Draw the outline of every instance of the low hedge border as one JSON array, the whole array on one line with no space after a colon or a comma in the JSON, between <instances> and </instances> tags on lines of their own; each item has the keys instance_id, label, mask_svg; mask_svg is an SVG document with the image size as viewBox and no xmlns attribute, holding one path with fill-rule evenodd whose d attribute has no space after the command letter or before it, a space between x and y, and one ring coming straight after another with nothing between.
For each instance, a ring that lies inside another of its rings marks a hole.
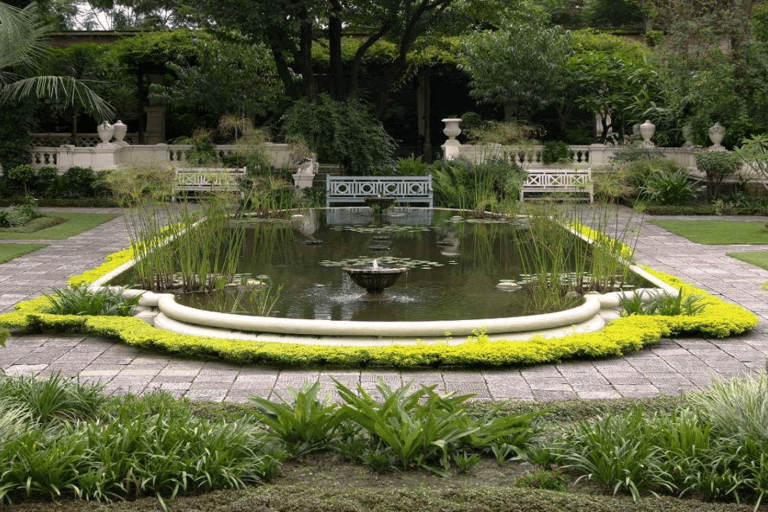
<instances>
[{"instance_id":1,"label":"low hedge border","mask_svg":"<svg viewBox=\"0 0 768 512\"><path fill-rule=\"evenodd\" d=\"M176 334L155 328L141 320L130 317L52 315L43 312L51 302L45 295L19 304L15 311L0 315L0 325L29 332L74 332L117 338L132 346L159 351L177 356L212 358L238 363L301 367L312 366L357 367L381 366L403 368L454 366L477 367L494 367L551 363L569 359L620 356L656 343L663 337L684 334L694 334L722 338L742 333L757 325L757 317L742 307L725 302L683 282L676 277L645 269L682 291L684 295L698 294L708 303L702 314L690 316L631 316L619 318L598 332L572 335L554 339L534 338L528 341L491 341L482 333L468 337L467 342L459 345L437 344L421 344L402 346L366 347L288 344L232 340ZM87 284L131 259L133 251L125 250L108 256L104 264L70 280L70 285Z\"/></svg>"},{"instance_id":2,"label":"low hedge border","mask_svg":"<svg viewBox=\"0 0 768 512\"><path fill-rule=\"evenodd\" d=\"M654 215L666 216L675 215L704 215L708 216L713 215L766 215L767 211L765 207L757 206L725 206L719 209L711 204L701 204L699 205L643 205L642 210L645 214Z\"/></svg>"}]
</instances>

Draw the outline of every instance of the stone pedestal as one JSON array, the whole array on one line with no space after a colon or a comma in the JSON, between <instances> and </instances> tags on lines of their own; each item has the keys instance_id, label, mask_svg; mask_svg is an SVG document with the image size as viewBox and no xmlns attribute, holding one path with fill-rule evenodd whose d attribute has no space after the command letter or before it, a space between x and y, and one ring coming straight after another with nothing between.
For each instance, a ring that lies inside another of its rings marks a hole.
<instances>
[{"instance_id":1,"label":"stone pedestal","mask_svg":"<svg viewBox=\"0 0 768 512\"><path fill-rule=\"evenodd\" d=\"M441 121L446 124L443 133L449 138L442 146L444 160L454 160L459 158L460 154L460 149L461 143L455 138L462 133L459 125L461 121L460 118L446 118Z\"/></svg>"}]
</instances>

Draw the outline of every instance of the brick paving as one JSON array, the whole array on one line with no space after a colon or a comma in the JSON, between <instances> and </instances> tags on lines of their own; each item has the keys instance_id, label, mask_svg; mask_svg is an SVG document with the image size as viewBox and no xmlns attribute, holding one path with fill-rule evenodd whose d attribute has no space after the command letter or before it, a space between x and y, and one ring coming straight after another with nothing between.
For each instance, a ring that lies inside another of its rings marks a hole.
<instances>
[{"instance_id":1,"label":"brick paving","mask_svg":"<svg viewBox=\"0 0 768 512\"><path fill-rule=\"evenodd\" d=\"M8 375L50 375L54 371L86 381L103 382L108 392L140 394L159 390L196 400L246 402L251 394L276 399L308 381L320 381L324 390L333 391L333 378L349 386L359 385L372 390L379 378L396 387L410 381L437 386L439 390L475 394L478 400L500 400L546 401L568 399L605 399L679 394L706 386L713 377L730 377L763 368L768 354L767 320L768 316L768 292L759 287L768 280L768 272L724 255L728 252L768 250L768 245L704 246L687 241L645 221L638 239L635 260L659 271L671 273L730 302L739 304L759 315L760 323L752 332L730 339L687 338L665 339L653 347L624 357L494 370L436 370L432 371L283 369L181 359L133 348L112 340L82 335L34 335L10 336L5 349L0 348L0 368ZM0 312L12 311L14 304L66 284L67 279L101 263L106 255L125 247L129 241L123 220L119 217L85 233L60 241L34 241L50 245L38 251L0 265ZM108 209L43 209L100 213L120 212ZM766 223L766 216L748 219ZM738 220L734 217L717 217L722 220ZM7 241L11 243L30 243L26 241Z\"/></svg>"}]
</instances>

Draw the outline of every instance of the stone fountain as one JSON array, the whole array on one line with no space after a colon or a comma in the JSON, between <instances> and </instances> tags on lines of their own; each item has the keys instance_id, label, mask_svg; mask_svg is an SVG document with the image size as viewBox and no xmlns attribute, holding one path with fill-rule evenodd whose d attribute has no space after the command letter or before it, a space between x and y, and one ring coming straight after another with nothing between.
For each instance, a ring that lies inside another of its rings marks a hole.
<instances>
[{"instance_id":1,"label":"stone fountain","mask_svg":"<svg viewBox=\"0 0 768 512\"><path fill-rule=\"evenodd\" d=\"M407 267L385 267L379 266L377 260L373 260L372 265L365 267L342 267L342 271L348 274L354 283L359 286L366 289L369 295L381 294L387 288L395 284L401 275L408 271Z\"/></svg>"},{"instance_id":2,"label":"stone fountain","mask_svg":"<svg viewBox=\"0 0 768 512\"><path fill-rule=\"evenodd\" d=\"M391 207L394 203L396 199L394 197L378 196L370 196L364 198L365 204L370 207L375 211L382 212L386 210Z\"/></svg>"}]
</instances>

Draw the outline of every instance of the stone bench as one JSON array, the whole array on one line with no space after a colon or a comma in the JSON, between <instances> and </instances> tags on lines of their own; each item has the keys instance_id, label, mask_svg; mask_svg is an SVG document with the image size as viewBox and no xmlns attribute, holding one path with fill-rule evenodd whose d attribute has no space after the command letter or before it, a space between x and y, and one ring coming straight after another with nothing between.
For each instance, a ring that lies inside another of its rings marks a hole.
<instances>
[{"instance_id":1,"label":"stone bench","mask_svg":"<svg viewBox=\"0 0 768 512\"><path fill-rule=\"evenodd\" d=\"M547 194L551 193L586 194L589 199L589 203L593 203L594 189L590 169L559 170L539 169L534 170L528 169L527 176L521 188L520 195L520 201L524 201L526 194L533 193ZM536 199L541 199L541 197L536 197ZM528 199L534 199L532 196Z\"/></svg>"},{"instance_id":2,"label":"stone bench","mask_svg":"<svg viewBox=\"0 0 768 512\"><path fill-rule=\"evenodd\" d=\"M191 168L177 167L175 171L172 195L173 199L190 193L207 192L240 192L240 180L246 175L246 168Z\"/></svg>"},{"instance_id":3,"label":"stone bench","mask_svg":"<svg viewBox=\"0 0 768 512\"><path fill-rule=\"evenodd\" d=\"M340 176L328 175L326 182L326 207L335 204L345 204L360 205L365 204L365 198L373 196L390 197L395 199L396 203L403 204L423 204L429 207L433 207L432 176L379 176L362 177L356 176Z\"/></svg>"}]
</instances>

